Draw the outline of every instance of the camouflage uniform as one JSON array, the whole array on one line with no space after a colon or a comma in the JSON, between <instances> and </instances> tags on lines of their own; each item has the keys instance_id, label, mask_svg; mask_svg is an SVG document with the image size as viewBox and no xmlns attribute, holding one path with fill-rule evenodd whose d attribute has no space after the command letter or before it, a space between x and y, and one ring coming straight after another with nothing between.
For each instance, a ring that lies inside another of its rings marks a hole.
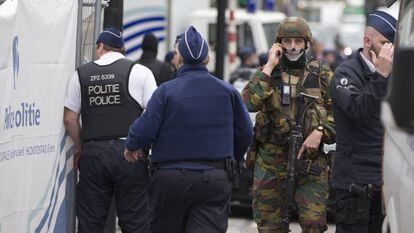
<instances>
[{"instance_id":1,"label":"camouflage uniform","mask_svg":"<svg viewBox=\"0 0 414 233\"><path fill-rule=\"evenodd\" d=\"M255 136L248 154L255 156L253 192L253 212L255 220L258 225L259 232L283 232L281 228L281 207L283 187L286 176L288 148L288 139L291 122L294 122L296 111L296 105L294 97L300 91L312 95L320 97L314 105L306 111L304 123L304 140L319 125L324 125L324 135L321 143L332 143L334 139L333 120L331 109L331 101L328 90L330 80L333 74L328 67L315 60L307 60L303 68L299 69L289 69L280 64L275 67L270 77L262 72L262 68L258 69L244 89L242 95L249 111L256 112ZM323 170L320 176L307 175L298 177L295 197L301 226L305 233L318 233L326 230L326 202L328 195L328 186L326 170ZM312 37L306 22L302 18L293 17L287 19L280 24L277 37L278 41L282 37L301 37L312 43ZM323 168L327 168L327 161L320 147L319 151L311 154L306 153L302 156ZM281 105L281 87L282 83L291 85L291 100L290 105Z\"/></svg>"}]
</instances>

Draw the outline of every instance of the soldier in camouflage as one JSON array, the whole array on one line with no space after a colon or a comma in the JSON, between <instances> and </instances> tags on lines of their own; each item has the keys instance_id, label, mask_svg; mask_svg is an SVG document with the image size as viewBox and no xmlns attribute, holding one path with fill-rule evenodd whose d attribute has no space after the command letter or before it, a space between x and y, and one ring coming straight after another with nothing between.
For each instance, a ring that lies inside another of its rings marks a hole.
<instances>
[{"instance_id":1,"label":"soldier in camouflage","mask_svg":"<svg viewBox=\"0 0 414 233\"><path fill-rule=\"evenodd\" d=\"M326 204L328 195L327 160L322 150L323 143L333 143L335 139L333 127L333 119L331 109L331 99L328 92L329 83L333 74L327 66L316 60L306 58L305 54L308 44L314 42L307 22L299 17L290 17L282 21L278 29L275 42L269 52L268 62L262 67L258 69L243 90L242 95L247 107L250 112L257 112L255 126L255 135L246 162L248 167L254 167L253 200L253 214L260 233L275 232L283 232L281 218L281 211L283 187L287 172L288 139L290 128L295 121L296 107L295 97L298 93L303 92L318 97L317 101L306 111L303 123L304 141L297 158L308 160L322 168L322 173L318 176L310 174L298 176L295 197L300 224L304 233L318 233L326 231Z\"/></svg>"}]
</instances>

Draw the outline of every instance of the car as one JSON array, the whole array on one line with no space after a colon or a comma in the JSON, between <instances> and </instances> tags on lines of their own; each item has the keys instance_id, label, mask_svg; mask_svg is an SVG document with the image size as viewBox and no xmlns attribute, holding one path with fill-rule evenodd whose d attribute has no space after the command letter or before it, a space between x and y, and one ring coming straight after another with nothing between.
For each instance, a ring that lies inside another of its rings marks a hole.
<instances>
[{"instance_id":1,"label":"car","mask_svg":"<svg viewBox=\"0 0 414 233\"><path fill-rule=\"evenodd\" d=\"M399 20L397 29L392 76L388 95L382 105L382 120L386 130L384 141L383 171L383 201L386 214L382 229L383 233L404 233L413 232L412 227L413 216L411 214L414 207L413 196L414 198L414 68L413 64L414 54L414 0L400 0ZM387 2L389 6L396 0Z\"/></svg>"}]
</instances>

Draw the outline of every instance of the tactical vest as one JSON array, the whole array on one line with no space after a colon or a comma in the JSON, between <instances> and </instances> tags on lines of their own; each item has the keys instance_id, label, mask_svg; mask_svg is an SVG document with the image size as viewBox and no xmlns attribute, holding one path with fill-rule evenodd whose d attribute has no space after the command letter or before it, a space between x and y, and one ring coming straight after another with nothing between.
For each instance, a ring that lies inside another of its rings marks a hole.
<instances>
[{"instance_id":1,"label":"tactical vest","mask_svg":"<svg viewBox=\"0 0 414 233\"><path fill-rule=\"evenodd\" d=\"M270 85L273 90L273 92L265 102L263 108L256 116L256 123L255 127L258 129L255 136L258 141L277 145L286 146L288 142L288 138L291 125L295 123L297 106L296 97L299 92L303 92L307 94L319 97L317 101L305 112L304 122L302 122L304 132L303 132L305 139L319 124L324 125L327 119L327 113L325 108L321 90L321 79L320 81L321 66L320 62L315 60L311 60L306 63L304 70L297 70L293 72L282 69L272 75ZM290 85L290 104L282 104L282 99L283 89ZM307 105L306 98L304 104Z\"/></svg>"},{"instance_id":2,"label":"tactical vest","mask_svg":"<svg viewBox=\"0 0 414 233\"><path fill-rule=\"evenodd\" d=\"M127 136L129 127L136 118L140 116L143 110L141 106L132 98L128 90L129 76L134 63L126 59L119 59L111 64L102 66L96 64L92 62L84 65L78 68L78 72L81 91L82 141L112 139Z\"/></svg>"}]
</instances>

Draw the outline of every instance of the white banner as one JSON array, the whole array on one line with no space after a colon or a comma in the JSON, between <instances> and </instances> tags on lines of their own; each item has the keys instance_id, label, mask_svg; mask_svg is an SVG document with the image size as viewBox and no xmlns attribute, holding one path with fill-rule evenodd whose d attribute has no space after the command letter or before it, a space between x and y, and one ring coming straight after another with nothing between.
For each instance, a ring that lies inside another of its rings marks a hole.
<instances>
[{"instance_id":1,"label":"white banner","mask_svg":"<svg viewBox=\"0 0 414 233\"><path fill-rule=\"evenodd\" d=\"M167 29L167 0L153 0L149 1L137 0L124 0L123 25L123 30L127 57L132 60L135 61L139 59L142 53L141 45L144 36L148 33L152 33L159 39L158 52L158 59L163 60L166 52Z\"/></svg>"},{"instance_id":2,"label":"white banner","mask_svg":"<svg viewBox=\"0 0 414 233\"><path fill-rule=\"evenodd\" d=\"M67 83L75 68L76 35L78 0L6 0L0 7L0 155L0 233L57 232L61 233L73 231L71 219L73 212L73 170L70 144L68 136L64 132L62 121L63 115L63 106Z\"/></svg>"}]
</instances>

